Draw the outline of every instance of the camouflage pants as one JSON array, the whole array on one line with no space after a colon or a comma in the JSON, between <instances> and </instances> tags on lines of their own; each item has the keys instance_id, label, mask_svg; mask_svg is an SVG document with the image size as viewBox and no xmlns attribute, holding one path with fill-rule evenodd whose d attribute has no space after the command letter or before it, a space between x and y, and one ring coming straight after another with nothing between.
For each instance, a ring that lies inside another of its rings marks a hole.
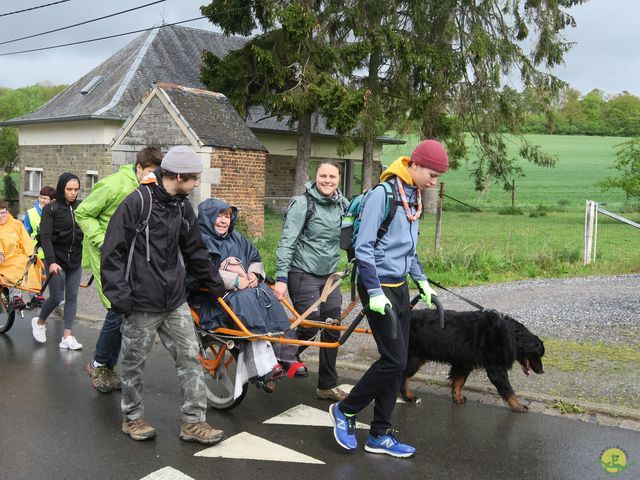
<instances>
[{"instance_id":1,"label":"camouflage pants","mask_svg":"<svg viewBox=\"0 0 640 480\"><path fill-rule=\"evenodd\" d=\"M202 368L197 357L198 347L191 317L186 304L173 311L157 313L145 312L133 312L129 317L124 319L122 325L122 352L123 358L121 364L122 394L121 409L125 419L134 419L144 416L144 407L142 403L143 381L143 372L147 357L153 345L157 331L163 345L174 358L182 397L181 412L181 421L192 423L205 421L206 397Z\"/></svg>"}]
</instances>

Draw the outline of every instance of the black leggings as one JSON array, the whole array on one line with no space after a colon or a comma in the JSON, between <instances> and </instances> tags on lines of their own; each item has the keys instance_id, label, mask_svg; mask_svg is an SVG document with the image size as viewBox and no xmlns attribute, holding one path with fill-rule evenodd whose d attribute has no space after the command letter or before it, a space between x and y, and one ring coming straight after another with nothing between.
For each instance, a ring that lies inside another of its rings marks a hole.
<instances>
[{"instance_id":1,"label":"black leggings","mask_svg":"<svg viewBox=\"0 0 640 480\"><path fill-rule=\"evenodd\" d=\"M380 356L378 360L374 362L351 391L347 398L342 401L342 410L346 413L357 414L374 400L374 416L370 429L370 433L375 436L380 436L393 426L390 421L396 402L407 361L410 319L410 302L408 286L406 282L398 287L382 287L384 293L391 303L398 320L397 335L393 340L391 321L387 316L369 312L367 316ZM369 301L368 292L358 283L358 291L363 305L368 305Z\"/></svg>"},{"instance_id":2,"label":"black leggings","mask_svg":"<svg viewBox=\"0 0 640 480\"><path fill-rule=\"evenodd\" d=\"M49 274L51 278L48 285L49 293L50 294L42 306L39 316L40 320L44 322L56 307L65 299L64 314L64 328L70 330L73 328L77 311L77 304L78 294L82 273L82 267L73 269L66 269L62 270L56 275Z\"/></svg>"}]
</instances>

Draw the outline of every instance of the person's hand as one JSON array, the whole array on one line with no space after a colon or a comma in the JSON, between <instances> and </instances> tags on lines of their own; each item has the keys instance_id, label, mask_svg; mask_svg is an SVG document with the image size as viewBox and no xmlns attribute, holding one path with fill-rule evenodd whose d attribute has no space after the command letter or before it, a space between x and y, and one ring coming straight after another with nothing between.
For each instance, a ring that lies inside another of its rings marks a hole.
<instances>
[{"instance_id":1,"label":"person's hand","mask_svg":"<svg viewBox=\"0 0 640 480\"><path fill-rule=\"evenodd\" d=\"M49 272L52 274L58 274L62 269L62 268L59 264L55 263L52 263L49 268Z\"/></svg>"},{"instance_id":2,"label":"person's hand","mask_svg":"<svg viewBox=\"0 0 640 480\"><path fill-rule=\"evenodd\" d=\"M421 300L429 307L433 306L432 305L432 297L437 295L435 291L431 288L427 280L421 280L417 282Z\"/></svg>"},{"instance_id":3,"label":"person's hand","mask_svg":"<svg viewBox=\"0 0 640 480\"><path fill-rule=\"evenodd\" d=\"M248 288L250 285L250 281L247 279L243 277L238 276L237 278L238 280L237 290L242 290Z\"/></svg>"},{"instance_id":4,"label":"person's hand","mask_svg":"<svg viewBox=\"0 0 640 480\"><path fill-rule=\"evenodd\" d=\"M393 307L390 301L384 294L374 296L370 297L369 302L369 310L378 313L385 316L385 306Z\"/></svg>"},{"instance_id":5,"label":"person's hand","mask_svg":"<svg viewBox=\"0 0 640 480\"><path fill-rule=\"evenodd\" d=\"M255 288L258 286L259 282L258 278L255 273L251 272L249 273L248 274L248 279L249 285L247 285L251 288Z\"/></svg>"},{"instance_id":6,"label":"person's hand","mask_svg":"<svg viewBox=\"0 0 640 480\"><path fill-rule=\"evenodd\" d=\"M277 281L275 284L274 288L274 292L275 296L278 300L281 300L285 295L287 291L287 282Z\"/></svg>"}]
</instances>

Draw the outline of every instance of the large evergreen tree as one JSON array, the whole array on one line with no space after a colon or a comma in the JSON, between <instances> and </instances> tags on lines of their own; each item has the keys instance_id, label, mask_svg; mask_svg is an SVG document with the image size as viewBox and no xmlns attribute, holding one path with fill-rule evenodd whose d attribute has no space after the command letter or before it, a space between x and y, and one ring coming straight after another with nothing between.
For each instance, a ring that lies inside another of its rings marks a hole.
<instances>
[{"instance_id":1,"label":"large evergreen tree","mask_svg":"<svg viewBox=\"0 0 640 480\"><path fill-rule=\"evenodd\" d=\"M267 114L281 117L289 117L292 124L297 122L297 164L294 187L294 194L302 193L308 176L311 141L312 115L321 109L324 101L344 93L336 71L335 36L327 20L334 14L330 2L308 0L268 2L257 0L237 0L233 1L215 1L201 9L203 14L229 34L249 35L258 28L261 33L251 38L242 49L231 52L222 60L210 53L204 54L201 72L202 82L213 90L223 92L231 101L241 114L246 114L251 106L263 106ZM338 126L339 133L353 125L353 120L348 126ZM343 112L348 107L349 101L339 105ZM337 119L341 116L337 109L332 118ZM354 118L354 115L342 114L342 118ZM351 97L353 102L358 102L357 98Z\"/></svg>"}]
</instances>

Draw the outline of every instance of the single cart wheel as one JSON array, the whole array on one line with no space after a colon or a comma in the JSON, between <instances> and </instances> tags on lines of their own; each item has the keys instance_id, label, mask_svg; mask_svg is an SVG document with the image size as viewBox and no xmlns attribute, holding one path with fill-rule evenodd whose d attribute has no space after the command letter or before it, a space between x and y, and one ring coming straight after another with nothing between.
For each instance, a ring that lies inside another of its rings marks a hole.
<instances>
[{"instance_id":1,"label":"single cart wheel","mask_svg":"<svg viewBox=\"0 0 640 480\"><path fill-rule=\"evenodd\" d=\"M236 346L230 348L226 342L212 336L206 335L201 337L204 353L199 353L199 358L204 370L206 396L208 405L213 408L220 410L231 410L240 404L246 395L248 388L248 383L243 384L241 395L234 400L234 391L238 356L240 352Z\"/></svg>"},{"instance_id":2,"label":"single cart wheel","mask_svg":"<svg viewBox=\"0 0 640 480\"><path fill-rule=\"evenodd\" d=\"M11 300L9 294L9 289L5 287L0 287L2 290L0 293L0 333L4 333L10 330L14 322L16 313L11 307Z\"/></svg>"}]
</instances>

